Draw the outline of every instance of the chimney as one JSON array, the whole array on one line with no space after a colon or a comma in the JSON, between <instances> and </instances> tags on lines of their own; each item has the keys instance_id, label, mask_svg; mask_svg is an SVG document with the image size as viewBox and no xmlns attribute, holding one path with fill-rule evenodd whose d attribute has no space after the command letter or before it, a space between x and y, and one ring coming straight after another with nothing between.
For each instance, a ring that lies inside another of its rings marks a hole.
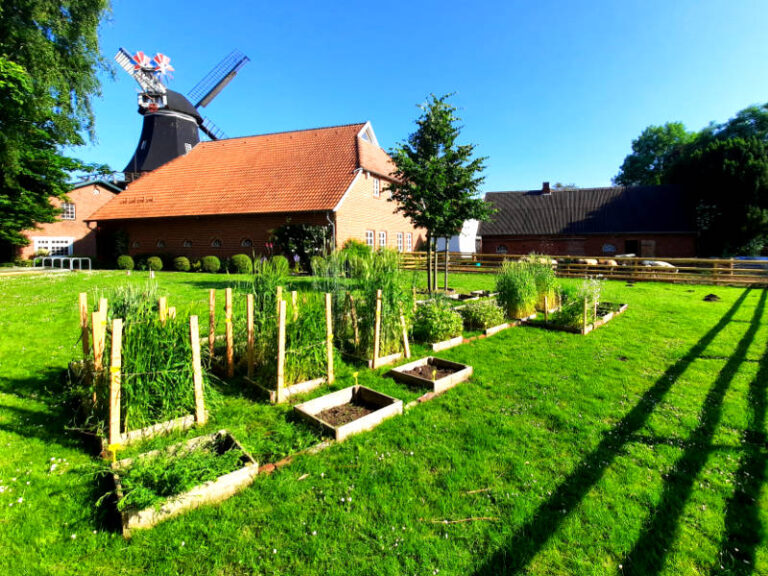
<instances>
[{"instance_id":1,"label":"chimney","mask_svg":"<svg viewBox=\"0 0 768 576\"><path fill-rule=\"evenodd\" d=\"M551 195L550 183L548 182L544 182L543 181L541 194L544 195Z\"/></svg>"}]
</instances>

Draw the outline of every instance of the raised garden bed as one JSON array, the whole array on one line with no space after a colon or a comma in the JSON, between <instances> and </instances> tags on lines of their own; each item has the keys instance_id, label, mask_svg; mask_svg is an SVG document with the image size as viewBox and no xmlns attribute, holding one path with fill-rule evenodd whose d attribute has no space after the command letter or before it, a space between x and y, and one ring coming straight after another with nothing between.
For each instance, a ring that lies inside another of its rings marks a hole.
<instances>
[{"instance_id":1,"label":"raised garden bed","mask_svg":"<svg viewBox=\"0 0 768 576\"><path fill-rule=\"evenodd\" d=\"M456 293L454 294L450 294L446 297L459 301L470 301L479 300L480 296L476 294L470 294Z\"/></svg>"},{"instance_id":2,"label":"raised garden bed","mask_svg":"<svg viewBox=\"0 0 768 576\"><path fill-rule=\"evenodd\" d=\"M132 459L123 459L112 464L118 510L121 520L123 536L129 538L133 530L150 528L161 522L198 507L223 501L249 485L258 473L258 465L229 432L222 430L213 434L195 438L162 450L151 451Z\"/></svg>"},{"instance_id":3,"label":"raised garden bed","mask_svg":"<svg viewBox=\"0 0 768 576\"><path fill-rule=\"evenodd\" d=\"M550 330L561 331L585 335L602 326L617 316L624 313L629 305L625 304L617 304L606 302L600 302L597 307L596 319L590 324L578 326L561 324L558 313L554 313L546 319L542 318L538 321L527 323L531 326L543 328Z\"/></svg>"},{"instance_id":4,"label":"raised garden bed","mask_svg":"<svg viewBox=\"0 0 768 576\"><path fill-rule=\"evenodd\" d=\"M385 420L403 413L403 406L402 401L362 386L352 386L295 406L294 409L297 414L311 423L330 433L338 441L342 441L351 435L372 429Z\"/></svg>"},{"instance_id":5,"label":"raised garden bed","mask_svg":"<svg viewBox=\"0 0 768 576\"><path fill-rule=\"evenodd\" d=\"M466 365L433 357L426 357L400 366L390 371L387 375L394 379L415 386L431 388L432 392L439 394L470 378L473 372L473 368Z\"/></svg>"},{"instance_id":6,"label":"raised garden bed","mask_svg":"<svg viewBox=\"0 0 768 576\"><path fill-rule=\"evenodd\" d=\"M432 343L431 346L433 352L438 352L452 348L461 344L465 341L462 335L456 337L436 343Z\"/></svg>"}]
</instances>

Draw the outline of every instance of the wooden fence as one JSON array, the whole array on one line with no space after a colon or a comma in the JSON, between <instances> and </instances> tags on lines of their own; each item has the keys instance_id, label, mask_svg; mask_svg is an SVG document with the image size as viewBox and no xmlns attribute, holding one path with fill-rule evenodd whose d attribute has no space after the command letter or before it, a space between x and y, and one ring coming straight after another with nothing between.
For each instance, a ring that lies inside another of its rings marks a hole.
<instances>
[{"instance_id":1,"label":"wooden fence","mask_svg":"<svg viewBox=\"0 0 768 576\"><path fill-rule=\"evenodd\" d=\"M613 258L593 257L553 256L553 264L558 276L575 278L596 277L629 281L645 281L744 286L768 286L768 260L750 260L686 258L665 258L617 257ZM449 272L476 273L495 273L504 260L520 260L527 255L476 254L467 256L460 253L449 253ZM423 252L403 253L402 263L403 269L418 270L427 270L427 255ZM444 270L445 254L440 252L437 257L439 275ZM653 265L661 260L671 266Z\"/></svg>"}]
</instances>

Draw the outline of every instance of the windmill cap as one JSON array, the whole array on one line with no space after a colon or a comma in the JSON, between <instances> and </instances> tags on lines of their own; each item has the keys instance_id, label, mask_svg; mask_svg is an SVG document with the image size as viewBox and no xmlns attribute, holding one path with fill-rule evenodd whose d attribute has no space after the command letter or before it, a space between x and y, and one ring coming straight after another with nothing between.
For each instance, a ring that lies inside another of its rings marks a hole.
<instances>
[{"instance_id":1,"label":"windmill cap","mask_svg":"<svg viewBox=\"0 0 768 576\"><path fill-rule=\"evenodd\" d=\"M194 118L198 124L201 124L204 120L192 103L182 94L172 90L167 90L166 93L167 107L164 109L188 115ZM140 109L140 113L144 114L148 113L148 111Z\"/></svg>"}]
</instances>

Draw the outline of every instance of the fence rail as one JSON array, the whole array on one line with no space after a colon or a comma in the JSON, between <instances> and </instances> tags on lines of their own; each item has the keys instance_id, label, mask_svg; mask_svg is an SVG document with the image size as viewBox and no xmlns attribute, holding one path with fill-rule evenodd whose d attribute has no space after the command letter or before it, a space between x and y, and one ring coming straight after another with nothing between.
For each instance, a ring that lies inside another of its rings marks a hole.
<instances>
[{"instance_id":1,"label":"fence rail","mask_svg":"<svg viewBox=\"0 0 768 576\"><path fill-rule=\"evenodd\" d=\"M553 267L559 277L602 277L611 279L631 281L655 281L675 283L688 283L743 286L768 285L768 261L761 260L683 258L667 258L661 259L637 257L595 257L553 256ZM521 260L528 255L474 254L449 253L448 259L450 272L474 273L494 273L505 260ZM418 270L427 270L427 256L424 252L403 253L402 263L403 269ZM445 254L441 252L437 256L438 269L440 273L445 269Z\"/></svg>"}]
</instances>

